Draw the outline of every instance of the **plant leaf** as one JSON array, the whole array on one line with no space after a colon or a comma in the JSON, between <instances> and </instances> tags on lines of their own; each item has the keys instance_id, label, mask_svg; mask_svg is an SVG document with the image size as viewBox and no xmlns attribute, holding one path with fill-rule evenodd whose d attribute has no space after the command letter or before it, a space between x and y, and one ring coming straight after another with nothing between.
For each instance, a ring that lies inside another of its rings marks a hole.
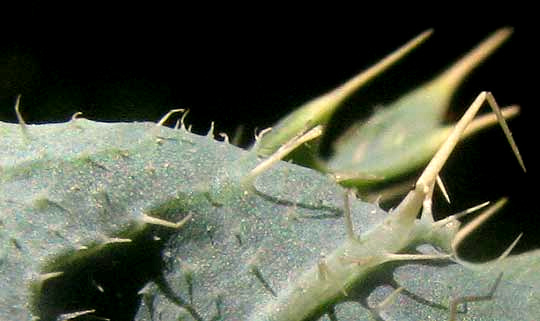
<instances>
[{"instance_id":1,"label":"plant leaf","mask_svg":"<svg viewBox=\"0 0 540 321\"><path fill-rule=\"evenodd\" d=\"M402 97L387 107L379 110L367 121L360 121L352 126L350 130L334 143L334 152L327 161L328 171L335 173L340 181L346 185L365 186L402 176L418 168L429 160L450 132L451 126L442 125L444 115L448 107L450 100L456 89L465 76L508 38L511 33L511 29L501 29L490 36L463 58L436 78Z\"/></svg>"},{"instance_id":2,"label":"plant leaf","mask_svg":"<svg viewBox=\"0 0 540 321\"><path fill-rule=\"evenodd\" d=\"M357 75L339 87L322 96L316 98L299 107L276 124L271 132L263 136L257 147L257 153L262 156L269 156L289 140L303 132L321 124L326 124L336 109L341 103L359 88L399 60L424 41L431 34L431 30L422 33L389 55L373 66Z\"/></svg>"}]
</instances>

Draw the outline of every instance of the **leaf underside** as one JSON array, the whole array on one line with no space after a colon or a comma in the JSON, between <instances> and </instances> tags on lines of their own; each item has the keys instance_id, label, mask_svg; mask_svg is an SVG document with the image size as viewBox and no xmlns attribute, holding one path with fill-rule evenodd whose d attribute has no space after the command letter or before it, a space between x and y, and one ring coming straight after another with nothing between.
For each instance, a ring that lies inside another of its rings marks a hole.
<instances>
[{"instance_id":1,"label":"leaf underside","mask_svg":"<svg viewBox=\"0 0 540 321\"><path fill-rule=\"evenodd\" d=\"M145 123L101 123L78 119L69 123L28 126L28 137L23 136L18 125L2 123L0 127L1 136L0 251L0 320L29 320L37 316L44 320L54 320L62 314L97 309L75 320L90 320L91 316L111 317L110 311L80 293L92 289L92 296L107 298L111 310L129 309L118 295L120 289L138 280L142 289L131 317L137 320L266 320L259 312L303 272L320 261L347 237L343 221L342 188L320 173L288 163L281 162L256 180L256 191L246 191L240 180L259 162L255 154L206 137ZM368 284L359 284L349 295L350 302L339 303L334 307L337 320L368 320L375 315L370 309L385 299L393 287L404 286L405 290L379 314L385 320L446 319L449 300L456 296L482 294L502 270L504 276L493 301L469 304L468 313L458 313L459 320L529 319L538 314L538 278L534 272L539 260L539 252L533 252L476 270L447 262L442 264L387 264L374 271ZM357 235L367 232L389 214L374 205L356 200L352 202L353 224ZM190 214L194 217L179 230L145 224L143 214L175 222ZM64 274L38 283L40 274L64 271ZM101 279L103 271L113 273L116 284ZM121 273L106 262L125 265ZM144 260L156 260L154 269L149 269ZM128 238L133 241L128 243L117 241ZM327 314L319 320L330 320ZM519 303L509 299L519 297Z\"/></svg>"}]
</instances>

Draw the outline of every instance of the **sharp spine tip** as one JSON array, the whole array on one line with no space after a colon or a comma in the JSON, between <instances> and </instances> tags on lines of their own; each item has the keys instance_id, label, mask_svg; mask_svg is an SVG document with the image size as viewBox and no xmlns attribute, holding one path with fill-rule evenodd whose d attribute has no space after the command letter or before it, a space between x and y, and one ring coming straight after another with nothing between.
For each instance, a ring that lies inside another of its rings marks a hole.
<instances>
[{"instance_id":1,"label":"sharp spine tip","mask_svg":"<svg viewBox=\"0 0 540 321\"><path fill-rule=\"evenodd\" d=\"M159 225L172 228L177 229L181 228L184 225L190 220L192 219L193 215L190 213L185 217L181 220L179 222L175 223L162 219L150 216L146 214L143 214L143 216L142 221L148 224Z\"/></svg>"},{"instance_id":2,"label":"sharp spine tip","mask_svg":"<svg viewBox=\"0 0 540 321\"><path fill-rule=\"evenodd\" d=\"M170 117L170 116L174 114L175 113L182 112L186 111L183 109L173 109L168 112L160 119L156 125L157 126L162 126Z\"/></svg>"}]
</instances>

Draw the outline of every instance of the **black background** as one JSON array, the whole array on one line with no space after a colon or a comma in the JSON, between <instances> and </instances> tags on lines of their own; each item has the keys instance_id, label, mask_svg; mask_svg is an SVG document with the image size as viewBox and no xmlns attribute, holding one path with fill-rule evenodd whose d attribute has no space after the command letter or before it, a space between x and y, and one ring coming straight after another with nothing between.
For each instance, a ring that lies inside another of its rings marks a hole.
<instances>
[{"instance_id":1,"label":"black background","mask_svg":"<svg viewBox=\"0 0 540 321\"><path fill-rule=\"evenodd\" d=\"M473 244L492 244L496 239L507 245L521 231L526 232L518 251L540 246L536 208L538 164L533 160L537 137L535 128L538 101L536 85L538 74L537 28L534 21L503 7L495 15L489 11L471 12L463 8L431 7L417 13L400 8L326 7L263 7L202 4L196 9L156 3L115 5L90 3L86 5L54 4L37 3L3 10L3 37L0 42L0 120L15 121L13 106L16 95L22 94L22 112L28 124L64 121L80 110L86 118L103 121L157 120L171 108L190 108L187 121L196 133L205 133L212 121L216 121L216 132L232 133L240 124L244 125L247 143L254 129L267 127L300 104L329 90L376 61L425 29L435 28L434 36L399 64L361 90L340 109L335 128L344 129L353 117L389 101L435 75L497 28L513 25L515 33L510 40L468 78L454 98L448 120L455 120L481 90L491 90L501 105L518 104L522 106L522 115L509 123L530 172L522 174L499 129L488 130L463 144L453 155L442 174L454 202L448 206L438 197L435 202L437 212L445 215L485 201L509 195L511 203L473 239ZM475 251L473 245L471 257L484 254Z\"/></svg>"}]
</instances>

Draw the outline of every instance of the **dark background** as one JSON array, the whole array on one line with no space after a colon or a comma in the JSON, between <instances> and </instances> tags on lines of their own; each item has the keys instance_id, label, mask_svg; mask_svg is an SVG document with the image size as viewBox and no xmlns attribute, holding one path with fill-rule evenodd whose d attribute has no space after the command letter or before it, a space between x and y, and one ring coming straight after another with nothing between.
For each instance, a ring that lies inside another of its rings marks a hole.
<instances>
[{"instance_id":1,"label":"dark background","mask_svg":"<svg viewBox=\"0 0 540 321\"><path fill-rule=\"evenodd\" d=\"M454 98L449 120L455 120L482 89L492 91L501 105L520 104L523 112L510 125L529 170L527 175L522 174L499 129L489 130L463 144L454 154L443 174L454 202L447 206L440 198L436 199L437 211L445 215L485 201L509 195L510 203L472 244L491 244L497 239L508 245L520 231L526 232L518 251L540 246L536 204L537 192L536 183L537 163L533 160L537 137L535 130L537 104L538 50L536 46L537 28L533 21L504 8L496 15L487 12L466 14L467 10L446 12L446 8L425 8L425 12L413 16L395 7L399 20L380 9L318 7L315 14L306 8L239 7L206 7L190 9L156 3L141 5L52 5L39 2L30 5L6 9L3 13L3 37L0 41L0 120L15 121L13 106L17 94L22 94L21 109L27 123L65 122L78 110L87 118L102 121L156 121L171 108L187 108L191 111L187 119L197 133L206 133L211 121L216 121L216 132L232 133L242 123L246 134L244 142L248 143L254 130L270 126L289 111L306 101L329 90L376 61L425 29L434 28L435 32L429 40L399 64L360 91L340 109L336 129L345 128L355 116L373 107L390 101L443 69L497 28L510 25L516 29L512 38L468 78ZM449 14L444 21L431 14Z\"/></svg>"}]
</instances>

